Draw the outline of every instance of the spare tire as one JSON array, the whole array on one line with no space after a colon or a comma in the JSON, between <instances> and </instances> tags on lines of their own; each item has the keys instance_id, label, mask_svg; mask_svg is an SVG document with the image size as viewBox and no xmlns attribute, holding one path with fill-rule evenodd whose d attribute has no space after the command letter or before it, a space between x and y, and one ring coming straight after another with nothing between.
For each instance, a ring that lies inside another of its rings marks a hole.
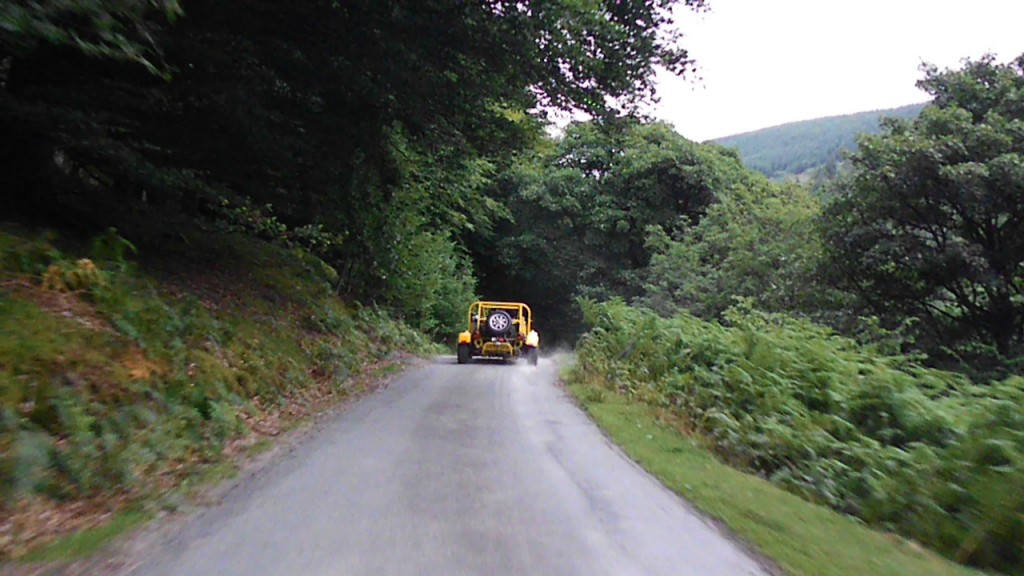
<instances>
[{"instance_id":1,"label":"spare tire","mask_svg":"<svg viewBox=\"0 0 1024 576\"><path fill-rule=\"evenodd\" d=\"M513 320L510 314L502 310L496 310L492 312L487 321L487 326L491 334L495 336L503 336L509 333L513 326Z\"/></svg>"}]
</instances>

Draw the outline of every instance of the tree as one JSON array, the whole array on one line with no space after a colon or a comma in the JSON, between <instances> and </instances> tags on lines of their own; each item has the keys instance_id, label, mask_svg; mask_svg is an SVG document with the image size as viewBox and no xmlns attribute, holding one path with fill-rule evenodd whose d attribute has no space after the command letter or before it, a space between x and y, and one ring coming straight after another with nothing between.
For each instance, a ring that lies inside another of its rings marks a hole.
<instances>
[{"instance_id":1,"label":"tree","mask_svg":"<svg viewBox=\"0 0 1024 576\"><path fill-rule=\"evenodd\" d=\"M932 352L955 348L967 354L967 347L990 347L1004 359L1020 356L1024 342L1024 193L1024 55L1007 64L997 63L992 55L966 62L960 70L940 70L928 65L919 84L935 98L914 122L887 120L884 134L862 138L859 151L852 156L853 174L839 185L836 199L827 207L825 221L831 273L835 283L855 293L882 318L894 325L909 318L920 318L919 343Z\"/></svg>"},{"instance_id":2,"label":"tree","mask_svg":"<svg viewBox=\"0 0 1024 576\"><path fill-rule=\"evenodd\" d=\"M11 55L23 55L36 49L42 43L60 46L71 46L91 55L126 60L141 64L153 72L166 73L159 48L154 36L155 30L150 17L155 13L162 13L167 20L174 21L183 14L179 0L89 0L69 2L40 2L25 0L5 0L0 6L0 57Z\"/></svg>"},{"instance_id":3,"label":"tree","mask_svg":"<svg viewBox=\"0 0 1024 576\"><path fill-rule=\"evenodd\" d=\"M654 249L647 243L648 228L654 225L672 235L679 235L698 222L723 191L745 182L764 179L743 169L735 153L713 145L700 145L687 140L666 124L631 121L577 123L569 126L559 140L544 143L545 148L502 174L490 195L508 207L513 219L496 227L492 235L472 243L476 265L481 274L481 289L491 297L527 300L545 320L549 336L572 341L582 328L581 317L573 302L576 296L637 298L643 294L642 272L649 262Z\"/></svg>"},{"instance_id":4,"label":"tree","mask_svg":"<svg viewBox=\"0 0 1024 576\"><path fill-rule=\"evenodd\" d=\"M412 293L406 279L409 234L400 228L414 222L423 246L485 228L500 208L479 194L489 179L536 139L542 107L579 108L598 118L631 111L652 92L655 65L682 73L693 63L670 26L675 4L700 9L703 0L525 0L345 0L276 1L196 0L181 3L186 15L172 23L164 14L178 15L176 1L56 2L8 1L0 6L0 176L7 203L33 215L47 210L54 219L93 229L114 225L134 238L188 221L224 217L223 204L261 211L291 228L320 227L338 239L323 255L339 270L346 296L360 300L389 300L388 294ZM104 34L126 42L121 48L104 40Z\"/></svg>"},{"instance_id":5,"label":"tree","mask_svg":"<svg viewBox=\"0 0 1024 576\"><path fill-rule=\"evenodd\" d=\"M653 227L647 243L655 253L645 274L646 292L642 302L658 312L670 315L682 308L697 316L707 319L717 319L740 298L750 298L761 311L793 313L813 318L831 306L828 292L818 283L816 271L821 257L821 243L816 224L820 211L819 201L806 188L793 184L778 185L765 181L724 191L697 226L687 229L675 240L658 227Z\"/></svg>"}]
</instances>

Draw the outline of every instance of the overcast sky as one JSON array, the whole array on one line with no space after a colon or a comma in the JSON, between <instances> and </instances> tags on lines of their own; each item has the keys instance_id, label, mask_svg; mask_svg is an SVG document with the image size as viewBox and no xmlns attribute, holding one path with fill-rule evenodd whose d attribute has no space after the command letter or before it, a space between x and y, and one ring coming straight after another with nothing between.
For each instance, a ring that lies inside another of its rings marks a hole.
<instances>
[{"instance_id":1,"label":"overcast sky","mask_svg":"<svg viewBox=\"0 0 1024 576\"><path fill-rule=\"evenodd\" d=\"M975 0L971 2L939 0L708 0L712 10L702 14L682 13L678 23L685 36L684 43L698 63L699 72L687 81L665 73L659 76L660 101L653 115L672 123L680 133L691 139L700 141L798 120L899 106L927 100L927 95L916 88L921 61L957 68L961 59L993 52L1004 62L1024 53L1024 0Z\"/></svg>"}]
</instances>

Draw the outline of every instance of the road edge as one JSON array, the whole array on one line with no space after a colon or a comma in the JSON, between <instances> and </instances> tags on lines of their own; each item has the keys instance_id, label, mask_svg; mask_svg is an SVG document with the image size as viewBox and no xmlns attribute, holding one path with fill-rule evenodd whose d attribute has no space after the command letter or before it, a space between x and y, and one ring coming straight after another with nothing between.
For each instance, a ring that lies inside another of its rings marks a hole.
<instances>
[{"instance_id":1,"label":"road edge","mask_svg":"<svg viewBox=\"0 0 1024 576\"><path fill-rule=\"evenodd\" d=\"M588 408L585 399L580 397L566 379L567 372L572 366L573 358L563 365L562 358L573 355L566 354L552 360L556 366L555 386L562 392L569 402L579 410L593 424L609 447L646 476L677 501L692 514L717 532L772 576L788 576L787 572L773 559L756 545L742 537L732 530L725 521L706 512L675 490L670 487L655 473L647 468L630 454L625 449L594 416Z\"/></svg>"},{"instance_id":2,"label":"road edge","mask_svg":"<svg viewBox=\"0 0 1024 576\"><path fill-rule=\"evenodd\" d=\"M172 538L197 518L217 505L231 494L256 481L323 431L327 425L364 399L377 393L408 373L429 363L429 359L411 354L401 354L373 366L367 371L354 375L349 381L354 392L338 398L321 410L298 418L290 427L278 435L265 439L270 445L255 451L241 451L226 462L235 467L234 474L192 488L172 510L164 510L156 500L150 504L161 509L153 511L151 518L115 536L87 557L68 562L10 562L0 566L0 576L86 576L94 574L118 576L130 573L152 547Z\"/></svg>"}]
</instances>

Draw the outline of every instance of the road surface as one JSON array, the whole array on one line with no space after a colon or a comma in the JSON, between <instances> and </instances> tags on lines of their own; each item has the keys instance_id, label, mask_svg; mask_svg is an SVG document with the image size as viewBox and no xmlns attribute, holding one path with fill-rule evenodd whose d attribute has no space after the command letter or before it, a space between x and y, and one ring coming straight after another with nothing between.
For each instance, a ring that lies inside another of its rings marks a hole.
<instances>
[{"instance_id":1,"label":"road surface","mask_svg":"<svg viewBox=\"0 0 1024 576\"><path fill-rule=\"evenodd\" d=\"M734 576L768 574L762 564L622 455L554 383L557 366L543 358L539 367L485 363L460 366L447 357L408 372L381 391L332 416L325 426L264 472L232 489L218 504L194 518L158 546L155 553L130 573L142 576L201 575L410 576L504 575L601 576L663 575Z\"/></svg>"}]
</instances>

